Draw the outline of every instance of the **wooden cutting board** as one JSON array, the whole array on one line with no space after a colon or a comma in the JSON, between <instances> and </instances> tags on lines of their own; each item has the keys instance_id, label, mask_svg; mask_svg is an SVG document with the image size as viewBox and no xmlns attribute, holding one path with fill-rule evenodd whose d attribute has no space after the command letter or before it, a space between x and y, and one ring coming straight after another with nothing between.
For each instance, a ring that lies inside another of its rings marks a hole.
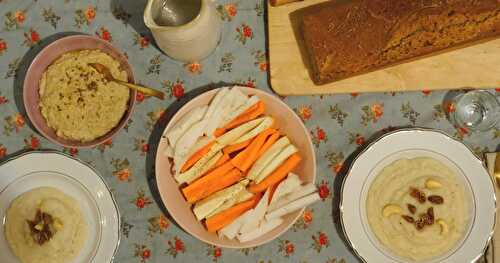
<instances>
[{"instance_id":1,"label":"wooden cutting board","mask_svg":"<svg viewBox=\"0 0 500 263\"><path fill-rule=\"evenodd\" d=\"M281 95L299 95L360 92L408 91L419 90L459 89L464 87L477 88L485 88L500 87L500 39L494 40L410 62L320 86L313 84L308 69L308 59L304 48L302 35L298 29L299 22L298 9L325 1L326 0L306 0L276 7L268 6L268 41L271 85L274 91Z\"/></svg>"}]
</instances>

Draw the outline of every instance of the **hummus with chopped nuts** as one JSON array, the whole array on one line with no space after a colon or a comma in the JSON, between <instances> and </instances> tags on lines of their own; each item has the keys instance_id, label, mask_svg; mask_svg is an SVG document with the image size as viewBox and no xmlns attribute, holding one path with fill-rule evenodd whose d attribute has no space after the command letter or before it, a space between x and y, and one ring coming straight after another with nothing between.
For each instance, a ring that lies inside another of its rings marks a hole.
<instances>
[{"instance_id":1,"label":"hummus with chopped nuts","mask_svg":"<svg viewBox=\"0 0 500 263\"><path fill-rule=\"evenodd\" d=\"M32 263L47 262L56 263L71 262L78 254L84 245L87 235L87 224L80 211L79 205L76 200L55 188L49 187L40 187L22 194L15 199L11 204L6 213L5 232L6 238L11 249L18 258L24 263Z\"/></svg>"},{"instance_id":2,"label":"hummus with chopped nuts","mask_svg":"<svg viewBox=\"0 0 500 263\"><path fill-rule=\"evenodd\" d=\"M107 82L102 75L87 63L99 63L105 65L116 79L127 81L127 73L120 69L120 64L110 56L98 50L82 50L64 54L50 65L44 73L40 81L40 110L49 127L55 130L57 136L71 140L86 142L94 140L108 133L119 123L127 109L130 93L128 88L114 82Z\"/></svg>"},{"instance_id":3,"label":"hummus with chopped nuts","mask_svg":"<svg viewBox=\"0 0 500 263\"><path fill-rule=\"evenodd\" d=\"M398 256L418 262L444 255L456 246L464 237L469 227L469 201L471 197L465 192L463 184L452 170L442 163L432 158L424 157L398 160L382 169L369 188L366 204L367 219L371 230L375 236L389 251Z\"/></svg>"}]
</instances>

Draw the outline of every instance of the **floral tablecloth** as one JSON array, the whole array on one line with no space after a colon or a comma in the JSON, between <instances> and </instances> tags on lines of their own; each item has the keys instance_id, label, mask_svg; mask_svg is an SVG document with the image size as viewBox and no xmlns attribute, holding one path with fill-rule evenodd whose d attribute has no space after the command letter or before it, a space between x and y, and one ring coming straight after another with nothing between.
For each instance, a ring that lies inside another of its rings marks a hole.
<instances>
[{"instance_id":1,"label":"floral tablecloth","mask_svg":"<svg viewBox=\"0 0 500 263\"><path fill-rule=\"evenodd\" d=\"M200 88L222 83L237 83L269 91L265 41L265 3L261 0L217 1L217 9L223 24L223 39L216 51L208 58L198 63L183 64L172 60L159 51L142 21L145 0L0 0L0 160L24 149L50 148L63 151L82 159L98 169L111 187L122 215L122 238L115 262L314 262L358 262L340 237L337 202L340 180L353 153L374 136L401 126L422 126L440 129L466 143L478 153L499 150L500 128L478 134L454 128L446 119L446 107L441 107L445 92L431 92L427 91L408 93L352 94L328 96L282 97L283 101L293 108L309 129L316 150L318 170L317 181L322 201L310 206L290 230L274 241L256 248L239 250L223 249L204 244L183 231L172 221L162 206L156 190L154 175L154 154L159 136L167 118L194 92ZM22 109L22 83L26 69L33 57L44 45L68 32L80 32L97 36L108 41L126 53L138 82L148 86L160 88L168 94L168 99L163 101L138 95L136 109L127 127L111 140L93 149L64 149L45 140L31 127ZM500 95L500 88L489 87L494 94Z\"/></svg>"}]
</instances>

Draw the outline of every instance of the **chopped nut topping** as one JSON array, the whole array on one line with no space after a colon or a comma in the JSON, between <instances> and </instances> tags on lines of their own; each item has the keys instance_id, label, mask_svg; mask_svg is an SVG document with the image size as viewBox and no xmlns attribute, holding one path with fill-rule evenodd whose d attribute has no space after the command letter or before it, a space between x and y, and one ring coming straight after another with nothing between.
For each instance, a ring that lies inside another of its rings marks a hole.
<instances>
[{"instance_id":1,"label":"chopped nut topping","mask_svg":"<svg viewBox=\"0 0 500 263\"><path fill-rule=\"evenodd\" d=\"M386 205L383 210L382 213L384 217L389 217L394 214L400 214L402 213L402 209L397 205L391 204L387 205Z\"/></svg>"},{"instance_id":2,"label":"chopped nut topping","mask_svg":"<svg viewBox=\"0 0 500 263\"><path fill-rule=\"evenodd\" d=\"M413 217L406 215L402 215L402 218L406 221L410 223L414 223L415 221Z\"/></svg>"},{"instance_id":3,"label":"chopped nut topping","mask_svg":"<svg viewBox=\"0 0 500 263\"><path fill-rule=\"evenodd\" d=\"M54 222L53 218L50 214L43 212L39 209L38 209L35 216L35 220L26 220L30 228L32 237L35 242L36 243L41 246L52 238L55 232L52 226Z\"/></svg>"},{"instance_id":4,"label":"chopped nut topping","mask_svg":"<svg viewBox=\"0 0 500 263\"><path fill-rule=\"evenodd\" d=\"M431 179L427 179L425 183L425 187L429 189L434 189L441 188L442 186L442 184L438 181Z\"/></svg>"},{"instance_id":5,"label":"chopped nut topping","mask_svg":"<svg viewBox=\"0 0 500 263\"><path fill-rule=\"evenodd\" d=\"M427 210L427 214L429 219L432 223L430 224L434 223L435 218L434 213L433 207L429 207Z\"/></svg>"},{"instance_id":6,"label":"chopped nut topping","mask_svg":"<svg viewBox=\"0 0 500 263\"><path fill-rule=\"evenodd\" d=\"M415 228L419 231L423 229L428 225L429 226L434 224L435 222L434 208L432 206L428 208L426 213L423 213L419 214L418 218L416 220L414 217L407 215L401 215L402 218L409 223L410 223L414 224ZM407 205L409 210L414 212L412 212L413 215L416 211L416 207L414 205L408 204Z\"/></svg>"},{"instance_id":7,"label":"chopped nut topping","mask_svg":"<svg viewBox=\"0 0 500 263\"><path fill-rule=\"evenodd\" d=\"M425 223L421 217L420 219L419 219L415 221L415 225L416 229L420 231L421 230L425 227Z\"/></svg>"},{"instance_id":8,"label":"chopped nut topping","mask_svg":"<svg viewBox=\"0 0 500 263\"><path fill-rule=\"evenodd\" d=\"M428 197L428 201L435 204L442 204L444 201L443 197L442 197L438 195L431 195Z\"/></svg>"},{"instance_id":9,"label":"chopped nut topping","mask_svg":"<svg viewBox=\"0 0 500 263\"><path fill-rule=\"evenodd\" d=\"M434 220L435 220L433 207L429 207L427 210L427 213L423 213L419 215L419 218L415 221L414 222L415 228L420 231L421 230L427 225L429 226L434 224Z\"/></svg>"},{"instance_id":10,"label":"chopped nut topping","mask_svg":"<svg viewBox=\"0 0 500 263\"><path fill-rule=\"evenodd\" d=\"M434 222L434 220L431 220L430 216L426 213L422 214L421 213L420 217L425 225L429 225L429 226L433 224Z\"/></svg>"},{"instance_id":11,"label":"chopped nut topping","mask_svg":"<svg viewBox=\"0 0 500 263\"><path fill-rule=\"evenodd\" d=\"M417 209L414 205L410 204L407 204L407 207L411 214L415 214Z\"/></svg>"},{"instance_id":12,"label":"chopped nut topping","mask_svg":"<svg viewBox=\"0 0 500 263\"><path fill-rule=\"evenodd\" d=\"M411 196L416 199L419 203L425 203L426 199L425 193L421 191L416 188L411 187L410 190L410 196Z\"/></svg>"},{"instance_id":13,"label":"chopped nut topping","mask_svg":"<svg viewBox=\"0 0 500 263\"><path fill-rule=\"evenodd\" d=\"M442 219L439 219L435 222L440 225L441 229L441 235L446 235L448 232L449 231L447 223Z\"/></svg>"}]
</instances>

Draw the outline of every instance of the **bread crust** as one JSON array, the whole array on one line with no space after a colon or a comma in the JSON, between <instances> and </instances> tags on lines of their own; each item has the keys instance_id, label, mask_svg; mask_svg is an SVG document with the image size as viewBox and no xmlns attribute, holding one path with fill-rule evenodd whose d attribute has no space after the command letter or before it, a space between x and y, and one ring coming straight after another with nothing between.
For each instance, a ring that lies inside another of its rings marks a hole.
<instances>
[{"instance_id":1,"label":"bread crust","mask_svg":"<svg viewBox=\"0 0 500 263\"><path fill-rule=\"evenodd\" d=\"M496 0L357 0L346 3L327 2L302 9L302 31L312 67L314 84L323 84L393 65L486 39L492 39L500 36L500 1Z\"/></svg>"}]
</instances>

